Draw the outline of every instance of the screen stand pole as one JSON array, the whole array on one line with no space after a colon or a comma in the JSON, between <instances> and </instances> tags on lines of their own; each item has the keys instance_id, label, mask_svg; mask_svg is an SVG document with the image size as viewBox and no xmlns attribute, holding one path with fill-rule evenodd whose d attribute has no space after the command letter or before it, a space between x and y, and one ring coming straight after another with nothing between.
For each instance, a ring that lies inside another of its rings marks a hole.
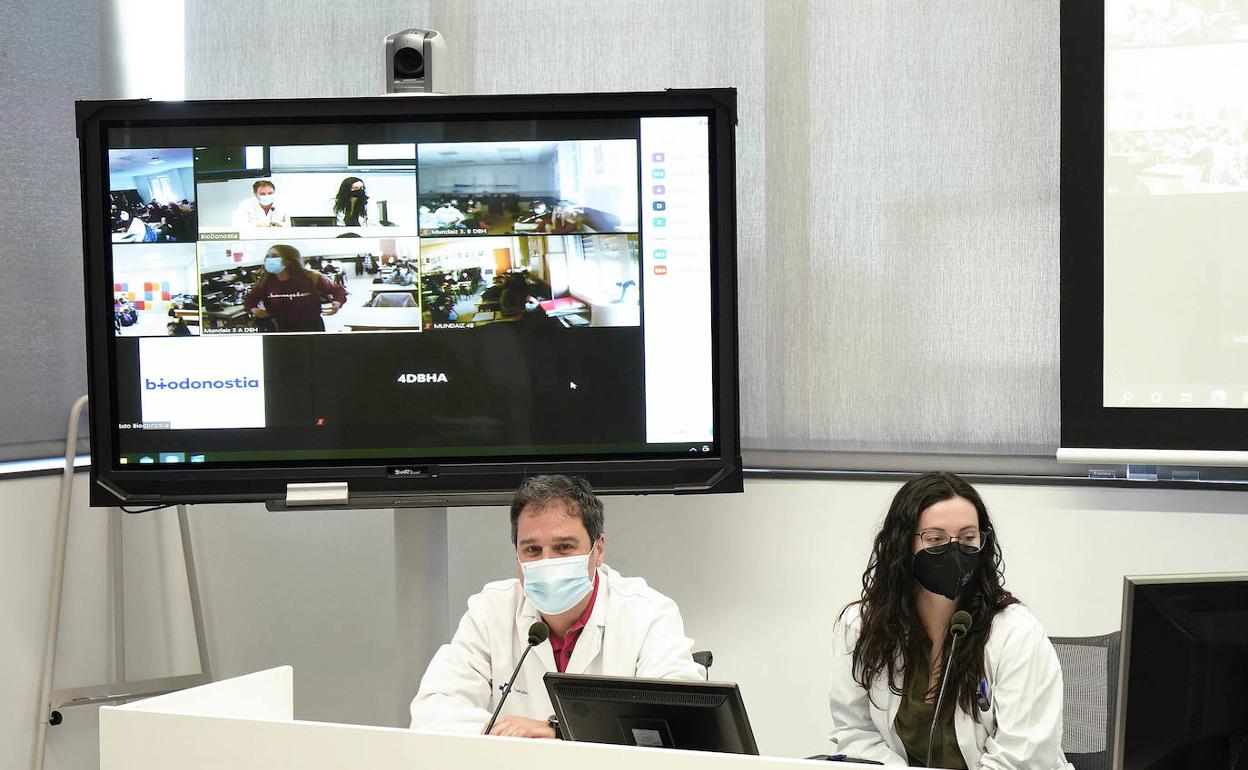
<instances>
[{"instance_id":1,"label":"screen stand pole","mask_svg":"<svg viewBox=\"0 0 1248 770\"><path fill-rule=\"evenodd\" d=\"M36 719L37 729L32 766L33 770L44 770L48 727L60 724L64 719L59 709L69 706L97 704L137 699L212 682L205 626L186 506L178 504L177 513L200 668L200 673L126 682L124 608L124 567L122 533L122 512L115 508L110 510L108 546L111 555L113 612L114 682L70 689L52 690L60 626L73 481L79 419L88 402L85 395L76 400L70 411L67 430L65 466L60 485L53 557L50 604Z\"/></svg>"},{"instance_id":2,"label":"screen stand pole","mask_svg":"<svg viewBox=\"0 0 1248 770\"><path fill-rule=\"evenodd\" d=\"M457 619L463 607L450 605L448 510L444 507L430 508L397 508L393 510L395 580L394 593L396 605L397 637L395 666L397 689L395 726L407 727L411 720L409 706L428 662L443 644L448 641L454 628L451 615ZM496 529L505 540L505 530ZM502 519L493 521L496 528Z\"/></svg>"}]
</instances>

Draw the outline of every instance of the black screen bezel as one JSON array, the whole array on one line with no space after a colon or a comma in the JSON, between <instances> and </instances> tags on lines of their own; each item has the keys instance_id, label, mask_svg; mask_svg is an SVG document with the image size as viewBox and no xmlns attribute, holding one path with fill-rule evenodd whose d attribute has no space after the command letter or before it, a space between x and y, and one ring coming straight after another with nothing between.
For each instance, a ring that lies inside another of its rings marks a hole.
<instances>
[{"instance_id":1,"label":"black screen bezel","mask_svg":"<svg viewBox=\"0 0 1248 770\"><path fill-rule=\"evenodd\" d=\"M1243 451L1248 428L1248 409L1105 407L1104 402L1104 169L1105 3L1061 0L1060 265L1061 447L1068 448L1196 450Z\"/></svg>"},{"instance_id":2,"label":"black screen bezel","mask_svg":"<svg viewBox=\"0 0 1248 770\"><path fill-rule=\"evenodd\" d=\"M352 498L387 497L387 504L402 504L402 496L434 497L450 505L511 489L527 474L559 472L581 474L608 493L740 491L741 473L738 408L735 228L735 155L736 93L733 88L636 93L462 96L183 102L111 101L77 103L83 212L83 233L89 394L91 401L92 505L282 500L288 483L347 481ZM108 183L106 154L108 131L117 128L287 122L372 122L609 117L630 119L668 115L705 115L710 119L711 157L712 298L713 362L716 452L689 458L641 456L602 460L546 459L527 456L430 463L401 459L396 465L415 472L396 476L394 462L333 461L226 468L152 465L141 469L116 465L116 418L111 310L111 247L103 220Z\"/></svg>"}]
</instances>

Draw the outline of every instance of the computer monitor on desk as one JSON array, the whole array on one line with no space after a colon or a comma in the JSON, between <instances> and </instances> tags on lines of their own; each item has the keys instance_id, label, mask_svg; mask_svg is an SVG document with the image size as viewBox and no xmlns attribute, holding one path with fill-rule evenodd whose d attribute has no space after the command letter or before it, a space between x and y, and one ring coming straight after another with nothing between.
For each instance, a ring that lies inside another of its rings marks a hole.
<instances>
[{"instance_id":1,"label":"computer monitor on desk","mask_svg":"<svg viewBox=\"0 0 1248 770\"><path fill-rule=\"evenodd\" d=\"M1189 768L1217 770L1248 766L1248 573L1174 576L1126 577L1124 589L1124 607L1114 770Z\"/></svg>"},{"instance_id":2,"label":"computer monitor on desk","mask_svg":"<svg viewBox=\"0 0 1248 770\"><path fill-rule=\"evenodd\" d=\"M547 673L544 678L564 738L568 740L614 744L710 751L756 755L758 751L737 685L732 683L698 682Z\"/></svg>"},{"instance_id":3,"label":"computer monitor on desk","mask_svg":"<svg viewBox=\"0 0 1248 770\"><path fill-rule=\"evenodd\" d=\"M310 215L308 216L290 216L290 223L292 227L334 227L339 225L335 216L328 216Z\"/></svg>"}]
</instances>

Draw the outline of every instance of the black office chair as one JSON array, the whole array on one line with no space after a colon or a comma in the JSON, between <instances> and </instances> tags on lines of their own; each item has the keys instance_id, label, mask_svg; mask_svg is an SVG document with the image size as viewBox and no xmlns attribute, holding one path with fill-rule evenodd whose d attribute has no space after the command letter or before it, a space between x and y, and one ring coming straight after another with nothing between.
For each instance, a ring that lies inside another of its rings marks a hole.
<instances>
[{"instance_id":1,"label":"black office chair","mask_svg":"<svg viewBox=\"0 0 1248 770\"><path fill-rule=\"evenodd\" d=\"M1089 637L1051 637L1062 670L1063 680L1063 752L1077 770L1110 770L1113 766L1114 735L1120 643L1120 631L1104 635Z\"/></svg>"},{"instance_id":2,"label":"black office chair","mask_svg":"<svg viewBox=\"0 0 1248 770\"><path fill-rule=\"evenodd\" d=\"M691 654L694 661L703 667L707 681L709 681L709 670L713 662L713 653L708 650L696 651Z\"/></svg>"}]
</instances>

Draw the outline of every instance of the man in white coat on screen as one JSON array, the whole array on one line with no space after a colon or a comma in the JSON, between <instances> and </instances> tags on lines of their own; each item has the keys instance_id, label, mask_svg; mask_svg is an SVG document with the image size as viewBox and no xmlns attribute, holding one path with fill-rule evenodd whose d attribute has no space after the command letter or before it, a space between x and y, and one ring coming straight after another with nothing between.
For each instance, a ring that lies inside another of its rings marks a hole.
<instances>
[{"instance_id":1,"label":"man in white coat on screen","mask_svg":"<svg viewBox=\"0 0 1248 770\"><path fill-rule=\"evenodd\" d=\"M519 577L490 583L468 600L468 607L450 644L442 646L430 662L411 705L412 729L445 732L482 733L527 643L531 625L540 620L549 626L549 638L536 646L525 659L491 735L554 738L553 709L542 680L546 672L701 680L706 672L691 658L692 640L686 637L679 610L672 600L650 588L642 578L626 578L604 564L603 506L585 480L564 476L540 476L528 478L516 492L511 508L511 531Z\"/></svg>"}]
</instances>

